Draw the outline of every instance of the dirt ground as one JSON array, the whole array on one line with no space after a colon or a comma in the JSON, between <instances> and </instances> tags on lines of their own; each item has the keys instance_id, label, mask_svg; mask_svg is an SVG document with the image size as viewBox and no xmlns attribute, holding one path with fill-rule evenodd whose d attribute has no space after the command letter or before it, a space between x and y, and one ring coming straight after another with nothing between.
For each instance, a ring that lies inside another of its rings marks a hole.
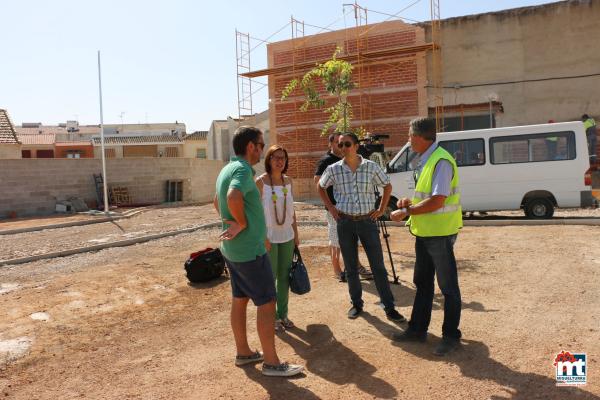
<instances>
[{"instance_id":1,"label":"dirt ground","mask_svg":"<svg viewBox=\"0 0 600 400\"><path fill-rule=\"evenodd\" d=\"M456 247L463 304L461 327L464 336L460 350L446 358L437 358L431 353L441 334L443 298L436 292L429 341L424 344L397 344L388 338L406 325L397 326L385 319L371 280L363 282L366 314L353 322L345 317L350 305L346 285L333 280L328 258L325 227L304 225L300 230L303 256L308 266L313 289L307 296L290 296L290 316L298 327L277 336L280 358L307 366L304 376L288 380L261 376L259 366L234 367L234 347L229 325L230 287L226 278L195 287L188 285L181 266L191 251L217 244L218 229L202 230L137 245L0 268L0 396L9 399L230 399L345 399L368 398L429 399L552 399L557 398L600 399L600 299L598 295L600 248L596 243L600 228L587 226L467 227L461 232ZM390 228L391 250L402 285L392 287L400 313L409 316L414 296L412 273L414 240L405 228ZM46 230L44 237L26 233L2 238L3 259L5 246L16 249L42 242L49 249L70 244L68 237L77 243L123 232L109 223L80 227L99 231ZM214 219L209 208L183 208L127 220L125 232L167 229ZM552 360L562 350L587 354L588 384L580 388L556 388ZM254 307L248 307L250 345L258 347ZM319 217L321 209L308 206L299 208L299 219L310 221Z\"/></svg>"}]
</instances>

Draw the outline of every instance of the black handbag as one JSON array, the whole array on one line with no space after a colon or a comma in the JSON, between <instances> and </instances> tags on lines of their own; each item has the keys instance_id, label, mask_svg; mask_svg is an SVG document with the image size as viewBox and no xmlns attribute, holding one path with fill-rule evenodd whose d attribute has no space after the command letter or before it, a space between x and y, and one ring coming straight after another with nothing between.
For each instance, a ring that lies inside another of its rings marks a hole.
<instances>
[{"instance_id":1,"label":"black handbag","mask_svg":"<svg viewBox=\"0 0 600 400\"><path fill-rule=\"evenodd\" d=\"M290 290L294 293L300 295L308 293L311 289L311 287L306 267L303 262L297 245L294 250L292 263L289 275L289 280Z\"/></svg>"}]
</instances>

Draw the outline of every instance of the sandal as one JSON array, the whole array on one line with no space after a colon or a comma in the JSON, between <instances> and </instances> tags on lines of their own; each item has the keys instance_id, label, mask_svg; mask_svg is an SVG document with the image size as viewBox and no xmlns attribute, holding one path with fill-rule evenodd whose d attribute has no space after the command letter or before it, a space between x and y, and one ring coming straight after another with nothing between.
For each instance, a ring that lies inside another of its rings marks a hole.
<instances>
[{"instance_id":1,"label":"sandal","mask_svg":"<svg viewBox=\"0 0 600 400\"><path fill-rule=\"evenodd\" d=\"M290 329L295 327L294 323L286 317L281 321L284 328L286 329Z\"/></svg>"},{"instance_id":2,"label":"sandal","mask_svg":"<svg viewBox=\"0 0 600 400\"><path fill-rule=\"evenodd\" d=\"M275 331L278 332L284 332L286 328L284 322L281 320L279 319L275 321Z\"/></svg>"}]
</instances>

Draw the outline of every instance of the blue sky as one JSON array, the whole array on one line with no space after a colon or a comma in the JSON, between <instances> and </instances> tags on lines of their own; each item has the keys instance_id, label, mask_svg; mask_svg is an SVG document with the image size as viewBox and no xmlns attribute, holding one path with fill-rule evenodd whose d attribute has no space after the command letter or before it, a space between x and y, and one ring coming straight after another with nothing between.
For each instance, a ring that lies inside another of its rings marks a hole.
<instances>
[{"instance_id":1,"label":"blue sky","mask_svg":"<svg viewBox=\"0 0 600 400\"><path fill-rule=\"evenodd\" d=\"M112 0L95 1L39 0L9 0L2 5L0 72L0 108L7 109L14 123L37 122L53 124L77 118L82 124L99 124L97 65L97 49L102 53L104 123L123 123L153 122L186 122L188 131L208 129L211 121L237 115L235 28L259 39L267 38L289 22L291 16L317 26L327 26L337 20L331 28L340 29L354 24L354 16L348 7L345 19L342 5L346 0L247 1L227 0L206 2L177 0L164 1ZM368 14L369 22L379 22L389 18L374 12L393 14L416 2L400 16L420 21L430 19L429 0L362 0L359 4L373 11ZM442 18L545 3L533 0L440 0ZM266 46L259 46L251 53L252 69L265 68ZM267 93L265 89L255 94L255 113L264 110L267 103ZM292 29L288 26L271 41L290 39ZM305 26L305 34L317 33L318 29Z\"/></svg>"}]
</instances>

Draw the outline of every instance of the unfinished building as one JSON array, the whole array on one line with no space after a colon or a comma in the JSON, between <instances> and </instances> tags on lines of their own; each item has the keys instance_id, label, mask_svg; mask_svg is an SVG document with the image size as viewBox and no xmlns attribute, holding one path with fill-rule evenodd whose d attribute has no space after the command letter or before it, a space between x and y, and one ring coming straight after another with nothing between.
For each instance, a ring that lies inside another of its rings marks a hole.
<instances>
[{"instance_id":1,"label":"unfinished building","mask_svg":"<svg viewBox=\"0 0 600 400\"><path fill-rule=\"evenodd\" d=\"M298 111L303 99L298 89L286 101L281 101L281 91L291 79L300 77L314 66L329 59L338 45L343 49L341 57L354 65L353 77L358 86L347 96L354 109L353 127L363 126L369 132L392 136L386 143L386 150L394 150L406 142L408 121L417 116L438 116L440 131L448 131L578 120L584 112L600 120L600 42L594 39L600 36L600 2L591 0L572 0L468 16L437 20L432 1L432 22L409 24L399 21L390 21L369 25L358 17L356 27L307 36L303 35L303 28L293 30L293 39L267 44L268 69L243 71L238 74L238 85L243 89L239 76L250 79L268 75L270 129L277 142L288 149L292 158L289 172L296 180L296 196L300 199L317 197L312 179L316 160L326 150L327 140L319 133L327 117L322 110ZM366 11L355 4L359 12ZM325 97L329 105L333 99ZM436 53L441 55L436 63Z\"/></svg>"}]
</instances>

